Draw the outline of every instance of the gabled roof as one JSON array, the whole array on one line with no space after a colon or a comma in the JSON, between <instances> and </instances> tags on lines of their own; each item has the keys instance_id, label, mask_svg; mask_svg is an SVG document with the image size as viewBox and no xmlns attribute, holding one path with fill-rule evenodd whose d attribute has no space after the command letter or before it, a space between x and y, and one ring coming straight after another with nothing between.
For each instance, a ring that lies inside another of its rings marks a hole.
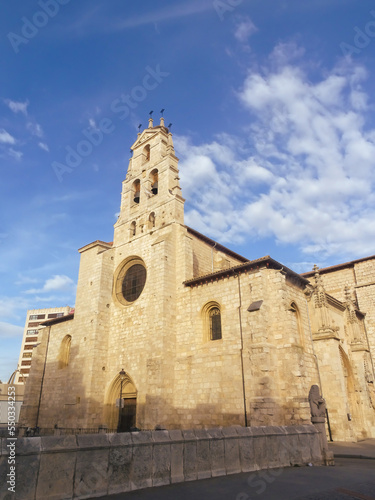
<instances>
[{"instance_id":1,"label":"gabled roof","mask_svg":"<svg viewBox=\"0 0 375 500\"><path fill-rule=\"evenodd\" d=\"M169 132L168 128L164 126L159 125L151 128L145 128L142 132L137 138L133 145L132 145L130 149L133 150L137 148L139 146L143 144L153 137L157 135L160 131L164 133L166 137L167 136Z\"/></svg>"},{"instance_id":2,"label":"gabled roof","mask_svg":"<svg viewBox=\"0 0 375 500\"><path fill-rule=\"evenodd\" d=\"M100 246L107 249L112 248L113 244L113 242L104 242L100 240L97 240L84 246L77 250L81 253L85 251L95 247L96 246Z\"/></svg>"},{"instance_id":3,"label":"gabled roof","mask_svg":"<svg viewBox=\"0 0 375 500\"><path fill-rule=\"evenodd\" d=\"M261 258L243 263L233 267L203 275L196 278L191 279L184 282L184 286L196 286L201 284L205 284L241 274L245 272L255 272L264 267L279 270L285 272L290 277L298 281L303 286L310 284L308 280L304 278L300 275L276 261L269 256L266 256Z\"/></svg>"}]
</instances>

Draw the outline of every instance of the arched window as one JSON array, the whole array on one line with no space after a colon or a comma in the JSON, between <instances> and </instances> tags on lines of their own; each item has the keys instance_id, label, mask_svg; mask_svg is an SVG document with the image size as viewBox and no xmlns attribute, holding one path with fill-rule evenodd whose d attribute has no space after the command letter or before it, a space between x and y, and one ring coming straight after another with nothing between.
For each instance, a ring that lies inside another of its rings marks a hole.
<instances>
[{"instance_id":1,"label":"arched window","mask_svg":"<svg viewBox=\"0 0 375 500\"><path fill-rule=\"evenodd\" d=\"M220 305L216 302L210 302L204 306L202 311L205 328L205 341L211 341L218 340L222 339L221 312Z\"/></svg>"},{"instance_id":2,"label":"arched window","mask_svg":"<svg viewBox=\"0 0 375 500\"><path fill-rule=\"evenodd\" d=\"M158 193L158 171L159 170L155 169L150 173L151 187L151 191L153 195L159 194Z\"/></svg>"},{"instance_id":3,"label":"arched window","mask_svg":"<svg viewBox=\"0 0 375 500\"><path fill-rule=\"evenodd\" d=\"M135 180L133 184L133 200L135 203L139 203L140 201L140 182L139 180Z\"/></svg>"},{"instance_id":4,"label":"arched window","mask_svg":"<svg viewBox=\"0 0 375 500\"><path fill-rule=\"evenodd\" d=\"M296 343L301 345L302 347L304 344L304 338L302 325L300 313L299 309L296 303L292 302L289 307L289 311L291 311L293 319L292 330L293 328L293 335Z\"/></svg>"},{"instance_id":5,"label":"arched window","mask_svg":"<svg viewBox=\"0 0 375 500\"><path fill-rule=\"evenodd\" d=\"M69 362L70 351L71 345L71 341L72 337L70 335L66 335L63 339L61 343L60 348L58 362L58 369L62 369L68 366Z\"/></svg>"},{"instance_id":6,"label":"arched window","mask_svg":"<svg viewBox=\"0 0 375 500\"><path fill-rule=\"evenodd\" d=\"M149 161L150 159L150 145L148 144L144 147L143 152L143 163L145 163Z\"/></svg>"},{"instance_id":7,"label":"arched window","mask_svg":"<svg viewBox=\"0 0 375 500\"><path fill-rule=\"evenodd\" d=\"M153 229L155 226L156 219L155 217L155 213L153 212L151 212L149 216L148 225L148 229Z\"/></svg>"},{"instance_id":8,"label":"arched window","mask_svg":"<svg viewBox=\"0 0 375 500\"><path fill-rule=\"evenodd\" d=\"M130 226L130 233L131 237L136 235L136 223L137 222L133 221Z\"/></svg>"}]
</instances>

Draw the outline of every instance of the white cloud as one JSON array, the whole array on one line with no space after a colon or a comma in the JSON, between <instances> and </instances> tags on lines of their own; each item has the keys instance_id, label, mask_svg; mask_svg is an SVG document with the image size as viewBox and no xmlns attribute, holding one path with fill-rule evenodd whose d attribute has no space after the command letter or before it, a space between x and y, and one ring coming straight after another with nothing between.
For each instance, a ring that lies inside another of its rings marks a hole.
<instances>
[{"instance_id":1,"label":"white cloud","mask_svg":"<svg viewBox=\"0 0 375 500\"><path fill-rule=\"evenodd\" d=\"M190 3L192 2L179 3L164 9L160 8L145 13L141 16L131 17L127 19L120 21L117 26L117 29L121 29L134 27L161 22L169 21L180 18L201 13L212 9L212 5L211 2L205 2L201 0L200 2Z\"/></svg>"},{"instance_id":2,"label":"white cloud","mask_svg":"<svg viewBox=\"0 0 375 500\"><path fill-rule=\"evenodd\" d=\"M95 120L93 118L89 118L89 126L94 129L97 129L97 126Z\"/></svg>"},{"instance_id":3,"label":"white cloud","mask_svg":"<svg viewBox=\"0 0 375 500\"><path fill-rule=\"evenodd\" d=\"M72 279L67 276L63 275L55 275L51 278L47 279L41 289L31 289L24 292L30 294L44 293L70 291L74 287L74 283Z\"/></svg>"},{"instance_id":4,"label":"white cloud","mask_svg":"<svg viewBox=\"0 0 375 500\"><path fill-rule=\"evenodd\" d=\"M7 144L15 144L16 142L15 138L8 133L5 129L0 129L0 143Z\"/></svg>"},{"instance_id":5,"label":"white cloud","mask_svg":"<svg viewBox=\"0 0 375 500\"><path fill-rule=\"evenodd\" d=\"M24 298L20 297L0 297L0 316L3 320L6 319L13 319L15 318L24 320L26 316L26 311L29 307L28 302Z\"/></svg>"},{"instance_id":6,"label":"white cloud","mask_svg":"<svg viewBox=\"0 0 375 500\"><path fill-rule=\"evenodd\" d=\"M49 152L49 148L48 145L42 142L39 142L38 145L40 148L47 152Z\"/></svg>"},{"instance_id":7,"label":"white cloud","mask_svg":"<svg viewBox=\"0 0 375 500\"><path fill-rule=\"evenodd\" d=\"M9 155L17 160L20 160L22 158L23 154L21 151L14 150L13 148L9 148L8 153Z\"/></svg>"},{"instance_id":8,"label":"white cloud","mask_svg":"<svg viewBox=\"0 0 375 500\"><path fill-rule=\"evenodd\" d=\"M276 67L271 59L269 66L262 70L249 73L238 95L240 102L251 114L251 123L247 154L228 142L194 145L186 138L178 139L182 191L191 204L186 210L186 222L225 243L253 238L273 237L278 243L298 245L306 254L314 254L314 259L321 260L331 255L360 256L375 254L375 130L366 128L365 113L368 96L362 89L366 73L359 68L340 66L318 78L310 79L309 74L296 65L287 64Z\"/></svg>"},{"instance_id":9,"label":"white cloud","mask_svg":"<svg viewBox=\"0 0 375 500\"><path fill-rule=\"evenodd\" d=\"M5 102L11 110L15 113L21 112L22 113L26 116L27 116L27 108L29 104L29 102L27 99L25 102L21 102L13 101L9 99L6 99Z\"/></svg>"},{"instance_id":10,"label":"white cloud","mask_svg":"<svg viewBox=\"0 0 375 500\"><path fill-rule=\"evenodd\" d=\"M18 326L5 322L0 321L0 338L7 338L22 337L23 332L24 328L20 326Z\"/></svg>"},{"instance_id":11,"label":"white cloud","mask_svg":"<svg viewBox=\"0 0 375 500\"><path fill-rule=\"evenodd\" d=\"M293 41L287 42L282 42L275 46L270 56L270 60L272 64L280 67L292 62L293 61L301 58L305 53L304 48L299 46Z\"/></svg>"},{"instance_id":12,"label":"white cloud","mask_svg":"<svg viewBox=\"0 0 375 500\"><path fill-rule=\"evenodd\" d=\"M235 38L242 43L246 43L248 40L250 36L251 36L258 31L258 29L254 24L251 19L247 17L243 20L237 24L235 32Z\"/></svg>"},{"instance_id":13,"label":"white cloud","mask_svg":"<svg viewBox=\"0 0 375 500\"><path fill-rule=\"evenodd\" d=\"M40 138L43 137L44 134L42 128L38 123L28 122L26 126L27 126L27 128L31 133L33 135Z\"/></svg>"},{"instance_id":14,"label":"white cloud","mask_svg":"<svg viewBox=\"0 0 375 500\"><path fill-rule=\"evenodd\" d=\"M31 284L34 284L38 282L38 279L29 277L22 274L18 274L17 282L16 280L15 283L17 285Z\"/></svg>"}]
</instances>

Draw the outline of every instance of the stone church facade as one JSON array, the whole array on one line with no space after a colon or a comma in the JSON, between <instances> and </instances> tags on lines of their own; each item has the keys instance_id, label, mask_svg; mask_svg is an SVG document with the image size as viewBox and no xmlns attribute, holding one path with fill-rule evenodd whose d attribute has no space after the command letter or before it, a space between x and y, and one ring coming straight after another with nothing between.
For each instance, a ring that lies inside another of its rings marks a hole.
<instances>
[{"instance_id":1,"label":"stone church facade","mask_svg":"<svg viewBox=\"0 0 375 500\"><path fill-rule=\"evenodd\" d=\"M120 215L115 225L113 243L95 241L80 249L81 258L74 314L45 322L40 332L40 344L35 350L20 419L20 425L45 428L98 428L127 430L131 427L181 429L236 425L287 425L310 423L309 390L314 383L320 386L327 403L333 440L353 440L375 435L374 357L375 343L374 326L366 330L366 319L356 296L353 281L316 269L313 274L299 275L268 256L251 261L235 253L184 224L184 202L179 183L178 159L175 154L172 137L162 118L160 124L154 127L152 119L131 148L133 153L122 188ZM364 311L373 311L373 299L363 303ZM375 261L371 261L371 272L375 283Z\"/></svg>"}]
</instances>

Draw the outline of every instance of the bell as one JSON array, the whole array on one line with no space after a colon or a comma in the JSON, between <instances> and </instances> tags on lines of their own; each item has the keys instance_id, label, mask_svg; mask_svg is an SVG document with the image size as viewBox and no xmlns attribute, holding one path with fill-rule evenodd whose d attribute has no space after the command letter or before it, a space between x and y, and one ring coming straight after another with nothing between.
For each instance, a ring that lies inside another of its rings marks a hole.
<instances>
[{"instance_id":1,"label":"bell","mask_svg":"<svg viewBox=\"0 0 375 500\"><path fill-rule=\"evenodd\" d=\"M134 197L134 201L135 203L139 203L140 199L140 193L138 190L136 193L135 191Z\"/></svg>"},{"instance_id":2,"label":"bell","mask_svg":"<svg viewBox=\"0 0 375 500\"><path fill-rule=\"evenodd\" d=\"M156 180L152 186L151 192L152 190L153 195L156 195L158 192L158 183Z\"/></svg>"}]
</instances>

